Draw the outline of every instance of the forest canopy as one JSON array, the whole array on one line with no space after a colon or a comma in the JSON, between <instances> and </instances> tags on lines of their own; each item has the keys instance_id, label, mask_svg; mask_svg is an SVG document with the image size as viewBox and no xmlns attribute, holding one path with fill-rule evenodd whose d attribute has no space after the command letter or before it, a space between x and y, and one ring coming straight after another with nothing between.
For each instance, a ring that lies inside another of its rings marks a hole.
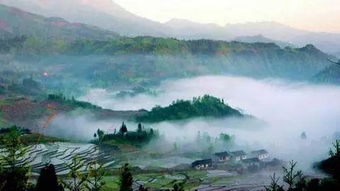
<instances>
[{"instance_id":1,"label":"forest canopy","mask_svg":"<svg viewBox=\"0 0 340 191\"><path fill-rule=\"evenodd\" d=\"M241 117L244 115L240 111L236 110L224 103L224 100L209 95L205 95L201 97L196 97L191 100L176 100L170 105L166 107L156 106L152 110L141 116L136 117L136 120L140 122L151 122L151 123L164 121L175 120L182 120L197 117L228 117L232 116Z\"/></svg>"}]
</instances>

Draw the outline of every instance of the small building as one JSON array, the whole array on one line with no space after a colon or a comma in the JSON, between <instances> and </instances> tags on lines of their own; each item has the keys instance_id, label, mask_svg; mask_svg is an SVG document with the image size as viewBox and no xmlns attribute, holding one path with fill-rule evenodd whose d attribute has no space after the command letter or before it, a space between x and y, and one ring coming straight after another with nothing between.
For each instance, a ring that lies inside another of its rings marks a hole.
<instances>
[{"instance_id":1,"label":"small building","mask_svg":"<svg viewBox=\"0 0 340 191\"><path fill-rule=\"evenodd\" d=\"M212 160L213 159L205 159L203 160L199 160L195 161L192 163L192 167L198 170L206 169L211 168L213 163Z\"/></svg>"},{"instance_id":2,"label":"small building","mask_svg":"<svg viewBox=\"0 0 340 191\"><path fill-rule=\"evenodd\" d=\"M226 162L230 160L231 159L231 155L230 153L225 151L226 152L223 152L215 153L213 157L214 159L214 161L221 162Z\"/></svg>"},{"instance_id":3,"label":"small building","mask_svg":"<svg viewBox=\"0 0 340 191\"><path fill-rule=\"evenodd\" d=\"M246 166L247 168L252 167L259 167L261 164L261 160L259 158L255 157L256 158L250 158L242 160L242 164Z\"/></svg>"},{"instance_id":4,"label":"small building","mask_svg":"<svg viewBox=\"0 0 340 191\"><path fill-rule=\"evenodd\" d=\"M253 157L256 157L260 160L264 160L269 158L269 154L268 151L267 151L263 149L260 150L252 151L251 154Z\"/></svg>"},{"instance_id":5,"label":"small building","mask_svg":"<svg viewBox=\"0 0 340 191\"><path fill-rule=\"evenodd\" d=\"M244 151L240 150L239 151L235 151L231 152L230 153L232 157L231 158L236 161L238 161L245 160L247 157L246 153Z\"/></svg>"}]
</instances>

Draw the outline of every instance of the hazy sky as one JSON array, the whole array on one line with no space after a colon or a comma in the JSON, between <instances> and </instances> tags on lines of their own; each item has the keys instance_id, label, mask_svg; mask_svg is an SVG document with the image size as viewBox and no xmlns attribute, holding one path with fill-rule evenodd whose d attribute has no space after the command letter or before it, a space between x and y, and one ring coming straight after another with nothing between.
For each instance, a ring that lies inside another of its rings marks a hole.
<instances>
[{"instance_id":1,"label":"hazy sky","mask_svg":"<svg viewBox=\"0 0 340 191\"><path fill-rule=\"evenodd\" d=\"M154 20L164 22L174 18L181 18L204 23L208 22L223 25L230 23L265 21L277 21L294 27L317 31L340 31L340 0L113 0L126 9L141 16Z\"/></svg>"}]
</instances>

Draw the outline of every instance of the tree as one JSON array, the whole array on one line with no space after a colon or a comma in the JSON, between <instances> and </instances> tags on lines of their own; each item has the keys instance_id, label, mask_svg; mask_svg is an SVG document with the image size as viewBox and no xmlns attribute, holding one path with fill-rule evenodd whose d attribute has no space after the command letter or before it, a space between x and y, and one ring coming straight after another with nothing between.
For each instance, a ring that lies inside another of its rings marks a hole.
<instances>
[{"instance_id":1,"label":"tree","mask_svg":"<svg viewBox=\"0 0 340 191\"><path fill-rule=\"evenodd\" d=\"M184 183L183 182L181 183L175 183L173 187L173 191L184 191Z\"/></svg>"},{"instance_id":2,"label":"tree","mask_svg":"<svg viewBox=\"0 0 340 191\"><path fill-rule=\"evenodd\" d=\"M10 132L3 136L1 140L1 148L2 152L0 156L0 167L1 165L0 174L0 189L8 191L24 191L28 186L28 178L29 170L27 162L28 158L26 156L27 150L28 148L21 142L20 137L20 133L15 125L14 127L10 128Z\"/></svg>"},{"instance_id":3,"label":"tree","mask_svg":"<svg viewBox=\"0 0 340 191\"><path fill-rule=\"evenodd\" d=\"M100 191L103 186L105 183L103 182L103 178L105 174L105 169L104 169L102 164L98 164L97 162L91 162L88 166L88 181L87 179L88 184L85 186L91 191Z\"/></svg>"},{"instance_id":4,"label":"tree","mask_svg":"<svg viewBox=\"0 0 340 191\"><path fill-rule=\"evenodd\" d=\"M141 123L138 124L137 133L142 133L142 127Z\"/></svg>"},{"instance_id":5,"label":"tree","mask_svg":"<svg viewBox=\"0 0 340 191\"><path fill-rule=\"evenodd\" d=\"M127 127L124 122L123 122L121 127L119 131L121 135L122 133L123 135L128 132Z\"/></svg>"},{"instance_id":6,"label":"tree","mask_svg":"<svg viewBox=\"0 0 340 191\"><path fill-rule=\"evenodd\" d=\"M293 190L297 187L298 187L302 186L300 185L304 179L304 177L302 171L296 171L295 168L297 164L298 163L294 161L290 161L288 167L283 167L284 174L283 179L284 182L288 184L288 191L292 191Z\"/></svg>"},{"instance_id":7,"label":"tree","mask_svg":"<svg viewBox=\"0 0 340 191\"><path fill-rule=\"evenodd\" d=\"M133 178L129 168L129 164L127 163L121 168L120 183L120 187L119 191L133 191L132 186L133 182Z\"/></svg>"},{"instance_id":8,"label":"tree","mask_svg":"<svg viewBox=\"0 0 340 191\"><path fill-rule=\"evenodd\" d=\"M81 172L84 167L85 169L85 165L84 162L81 158L77 157L73 157L71 162L68 164L66 164L67 167L69 171L67 175L68 175L68 178L67 179L62 181L64 187L71 191L81 191L87 188L88 186L88 173L83 173Z\"/></svg>"},{"instance_id":9,"label":"tree","mask_svg":"<svg viewBox=\"0 0 340 191\"><path fill-rule=\"evenodd\" d=\"M332 145L333 145L333 149L331 148L329 152L330 156L332 157L336 156L340 156L340 140L336 140Z\"/></svg>"},{"instance_id":10,"label":"tree","mask_svg":"<svg viewBox=\"0 0 340 191\"><path fill-rule=\"evenodd\" d=\"M39 178L38 179L36 187L36 191L47 191L45 190L54 191L62 191L64 190L60 184L58 182L54 165L52 164L50 164L41 169Z\"/></svg>"},{"instance_id":11,"label":"tree","mask_svg":"<svg viewBox=\"0 0 340 191\"><path fill-rule=\"evenodd\" d=\"M273 176L269 177L271 178L271 184L267 187L265 187L266 191L284 191L283 187L282 186L278 184L279 180L279 178L277 178L275 173L274 172Z\"/></svg>"},{"instance_id":12,"label":"tree","mask_svg":"<svg viewBox=\"0 0 340 191\"><path fill-rule=\"evenodd\" d=\"M94 134L94 138L98 137L98 142L99 144L103 141L105 133L103 132L105 131L103 131L99 129L98 129L96 133Z\"/></svg>"}]
</instances>

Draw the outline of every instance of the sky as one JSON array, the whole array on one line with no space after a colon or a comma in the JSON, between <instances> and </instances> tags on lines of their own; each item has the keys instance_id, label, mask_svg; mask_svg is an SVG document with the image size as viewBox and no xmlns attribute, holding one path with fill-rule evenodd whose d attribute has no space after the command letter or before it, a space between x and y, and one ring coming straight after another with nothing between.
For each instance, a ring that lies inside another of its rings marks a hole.
<instances>
[{"instance_id":1,"label":"sky","mask_svg":"<svg viewBox=\"0 0 340 191\"><path fill-rule=\"evenodd\" d=\"M264 21L274 21L289 25L293 27L314 31L336 32L340 32L340 0L112 0L127 10L136 14L156 21L165 22L173 18L185 19L202 23L215 23L221 25L232 23L259 22Z\"/></svg>"}]
</instances>

